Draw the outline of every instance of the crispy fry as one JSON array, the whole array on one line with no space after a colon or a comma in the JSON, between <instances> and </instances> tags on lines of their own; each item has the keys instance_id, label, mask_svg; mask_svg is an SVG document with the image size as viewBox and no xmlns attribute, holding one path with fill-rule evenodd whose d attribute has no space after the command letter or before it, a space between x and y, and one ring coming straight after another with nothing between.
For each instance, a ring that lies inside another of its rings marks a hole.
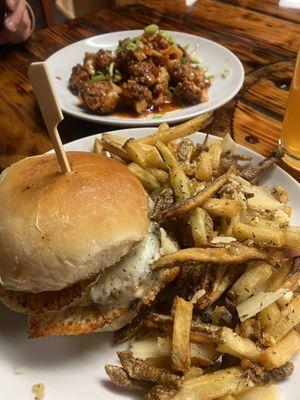
<instances>
[{"instance_id":1,"label":"crispy fry","mask_svg":"<svg viewBox=\"0 0 300 400\"><path fill-rule=\"evenodd\" d=\"M269 333L274 338L277 343L292 329L300 323L300 294L294 298L290 304L281 311L280 316L278 321L266 328L265 332Z\"/></svg>"},{"instance_id":2,"label":"crispy fry","mask_svg":"<svg viewBox=\"0 0 300 400\"><path fill-rule=\"evenodd\" d=\"M169 179L169 173L161 169L157 168L148 168L149 172L162 184L166 183Z\"/></svg>"},{"instance_id":3,"label":"crispy fry","mask_svg":"<svg viewBox=\"0 0 300 400\"><path fill-rule=\"evenodd\" d=\"M102 154L103 150L103 145L100 139L96 138L94 142L93 151L98 154Z\"/></svg>"},{"instance_id":4,"label":"crispy fry","mask_svg":"<svg viewBox=\"0 0 300 400\"><path fill-rule=\"evenodd\" d=\"M267 327L268 327L274 324L279 320L280 316L280 310L277 304L274 302L267 307L261 311L259 312L258 317L259 320L264 331Z\"/></svg>"},{"instance_id":5,"label":"crispy fry","mask_svg":"<svg viewBox=\"0 0 300 400\"><path fill-rule=\"evenodd\" d=\"M248 247L240 243L234 242L224 247L202 248L191 248L180 250L178 252L164 256L154 263L152 267L154 269L166 267L170 267L174 265L181 265L187 263L196 263L203 262L217 264L237 264L251 260L260 259L264 259L267 257L267 253L254 247Z\"/></svg>"},{"instance_id":6,"label":"crispy fry","mask_svg":"<svg viewBox=\"0 0 300 400\"><path fill-rule=\"evenodd\" d=\"M213 173L214 175L218 173L219 169L219 167L222 151L222 144L221 140L216 140L211 143L210 143L208 152L211 158L212 167Z\"/></svg>"},{"instance_id":7,"label":"crispy fry","mask_svg":"<svg viewBox=\"0 0 300 400\"><path fill-rule=\"evenodd\" d=\"M157 384L145 395L144 400L168 400L172 398L176 393L177 391L176 389L167 387L163 385Z\"/></svg>"},{"instance_id":8,"label":"crispy fry","mask_svg":"<svg viewBox=\"0 0 300 400\"><path fill-rule=\"evenodd\" d=\"M269 386L261 386L255 387L251 389L250 390L240 394L236 397L235 396L235 400L279 400L279 392L276 386L271 386L267 385Z\"/></svg>"},{"instance_id":9,"label":"crispy fry","mask_svg":"<svg viewBox=\"0 0 300 400\"><path fill-rule=\"evenodd\" d=\"M207 218L209 217L204 209L197 207L196 209L192 211L189 218L189 222L191 226L192 234L195 245L195 246L200 247L204 244L207 244L211 236L211 230L209 230L209 227L207 223Z\"/></svg>"},{"instance_id":10,"label":"crispy fry","mask_svg":"<svg viewBox=\"0 0 300 400\"><path fill-rule=\"evenodd\" d=\"M251 340L238 335L233 331L229 328L223 327L218 330L213 336L216 344L217 344L217 350L221 353L225 353L230 354L238 358L242 359L246 358L252 361L258 361L260 356L261 352L254 342Z\"/></svg>"},{"instance_id":11,"label":"crispy fry","mask_svg":"<svg viewBox=\"0 0 300 400\"><path fill-rule=\"evenodd\" d=\"M219 357L220 353L216 350L212 344L203 343L195 342L191 342L190 347L191 359L192 365L203 366L208 366L213 365L215 360ZM158 345L160 352L162 356L171 356L171 341L169 338L165 338L157 337Z\"/></svg>"},{"instance_id":12,"label":"crispy fry","mask_svg":"<svg viewBox=\"0 0 300 400\"><path fill-rule=\"evenodd\" d=\"M298 248L300 247L300 227L287 227L285 231L285 244L288 246Z\"/></svg>"},{"instance_id":13,"label":"crispy fry","mask_svg":"<svg viewBox=\"0 0 300 400\"><path fill-rule=\"evenodd\" d=\"M189 135L201 129L205 128L211 121L212 113L203 114L193 119L168 129L162 129L155 133L140 139L138 139L139 142L145 144L154 145L158 141L165 143L171 142L172 141Z\"/></svg>"},{"instance_id":14,"label":"crispy fry","mask_svg":"<svg viewBox=\"0 0 300 400\"><path fill-rule=\"evenodd\" d=\"M208 199L203 205L203 208L212 216L218 216L231 218L236 216L240 209L239 203L235 200L227 199L220 199L210 198L212 199Z\"/></svg>"},{"instance_id":15,"label":"crispy fry","mask_svg":"<svg viewBox=\"0 0 300 400\"><path fill-rule=\"evenodd\" d=\"M161 123L158 127L158 131L161 132L165 130L169 129L169 125L165 122Z\"/></svg>"},{"instance_id":16,"label":"crispy fry","mask_svg":"<svg viewBox=\"0 0 300 400\"><path fill-rule=\"evenodd\" d=\"M125 370L121 367L113 365L107 365L109 364L105 365L105 370L107 374L113 383L119 387L128 388L138 387L138 382L128 377Z\"/></svg>"},{"instance_id":17,"label":"crispy fry","mask_svg":"<svg viewBox=\"0 0 300 400\"><path fill-rule=\"evenodd\" d=\"M219 327L215 325L211 324L208 324L197 321L192 321L191 326L192 331L202 333L208 334L210 335L219 329ZM173 324L173 318L174 317L165 315L154 313L149 314L149 319L155 323L158 327L163 328L164 325L169 325Z\"/></svg>"},{"instance_id":18,"label":"crispy fry","mask_svg":"<svg viewBox=\"0 0 300 400\"><path fill-rule=\"evenodd\" d=\"M126 141L126 139L116 135L107 133L103 133L101 137L101 143L102 145L104 150L111 152L111 153L116 155L126 161L130 161L130 159L127 153L123 148L123 146Z\"/></svg>"},{"instance_id":19,"label":"crispy fry","mask_svg":"<svg viewBox=\"0 0 300 400\"><path fill-rule=\"evenodd\" d=\"M261 353L260 357L260 361L265 368L269 370L280 367L288 361L292 359L295 354L300 350L300 335L296 330L291 330L283 339L274 346L269 348Z\"/></svg>"},{"instance_id":20,"label":"crispy fry","mask_svg":"<svg viewBox=\"0 0 300 400\"><path fill-rule=\"evenodd\" d=\"M250 297L260 285L268 280L272 274L272 267L264 261L255 261L250 263L249 263L245 271L241 276L235 283L229 292L229 293L233 299L236 299L236 303L238 304Z\"/></svg>"},{"instance_id":21,"label":"crispy fry","mask_svg":"<svg viewBox=\"0 0 300 400\"><path fill-rule=\"evenodd\" d=\"M290 263L282 263L281 267L273 274L272 279L269 284L267 288L267 291L274 291L279 289L284 286L283 285L287 277L290 270Z\"/></svg>"},{"instance_id":22,"label":"crispy fry","mask_svg":"<svg viewBox=\"0 0 300 400\"><path fill-rule=\"evenodd\" d=\"M281 229L276 230L259 225L255 225L249 226L251 225L239 222L234 225L232 232L237 239L241 241L250 240L254 242L254 243L263 247L282 247L285 243L285 234L284 230L279 230Z\"/></svg>"},{"instance_id":23,"label":"crispy fry","mask_svg":"<svg viewBox=\"0 0 300 400\"><path fill-rule=\"evenodd\" d=\"M231 368L227 368L213 373L203 375L199 377L184 381L178 392L172 400L212 400L229 395L236 395L245 391L254 386L255 384L249 375L247 375L243 369L239 367L235 367Z\"/></svg>"},{"instance_id":24,"label":"crispy fry","mask_svg":"<svg viewBox=\"0 0 300 400\"><path fill-rule=\"evenodd\" d=\"M156 178L147 170L141 167L138 164L134 163L129 163L128 167L140 180L145 188L147 190L151 192L160 188L160 186Z\"/></svg>"},{"instance_id":25,"label":"crispy fry","mask_svg":"<svg viewBox=\"0 0 300 400\"><path fill-rule=\"evenodd\" d=\"M160 153L169 171L171 185L175 193L177 199L181 201L185 199L190 196L190 189L189 180L184 172L180 166L176 158L173 154L164 143L160 142L156 142L156 146Z\"/></svg>"},{"instance_id":26,"label":"crispy fry","mask_svg":"<svg viewBox=\"0 0 300 400\"><path fill-rule=\"evenodd\" d=\"M142 147L140 143L134 139L128 139L123 146L123 148L126 152L131 160L140 166L140 167L147 168L146 154Z\"/></svg>"},{"instance_id":27,"label":"crispy fry","mask_svg":"<svg viewBox=\"0 0 300 400\"><path fill-rule=\"evenodd\" d=\"M149 168L159 168L163 170L167 169L165 164L156 147L148 145L141 145L142 150L145 152L146 164Z\"/></svg>"},{"instance_id":28,"label":"crispy fry","mask_svg":"<svg viewBox=\"0 0 300 400\"><path fill-rule=\"evenodd\" d=\"M184 201L184 200L178 203L161 213L160 220L170 219L174 219L183 216L197 207L201 206L204 203L214 194L225 184L232 173L231 169L224 174L219 177L213 182L209 184L200 192L191 197Z\"/></svg>"},{"instance_id":29,"label":"crispy fry","mask_svg":"<svg viewBox=\"0 0 300 400\"><path fill-rule=\"evenodd\" d=\"M190 343L190 335L192 318L193 308L193 302L186 302L184 299L177 297L175 301L175 308L172 339L171 356L172 366L174 370L180 371L184 371L188 370L191 364Z\"/></svg>"},{"instance_id":30,"label":"crispy fry","mask_svg":"<svg viewBox=\"0 0 300 400\"><path fill-rule=\"evenodd\" d=\"M126 372L130 378L136 379L142 381L165 384L171 387L177 388L180 383L180 379L178 375L176 375L165 369L156 367L150 364L145 361L140 360L133 357L131 351L122 351L117 353L123 368Z\"/></svg>"},{"instance_id":31,"label":"crispy fry","mask_svg":"<svg viewBox=\"0 0 300 400\"><path fill-rule=\"evenodd\" d=\"M205 295L198 300L198 304L201 309L208 307L214 304L221 296L225 292L228 287L230 287L235 280L239 272L238 268L227 266L223 266L219 265L217 269L216 279L213 286L213 290L209 293Z\"/></svg>"},{"instance_id":32,"label":"crispy fry","mask_svg":"<svg viewBox=\"0 0 300 400\"><path fill-rule=\"evenodd\" d=\"M213 171L212 164L211 156L208 152L204 151L200 154L200 155L195 172L195 177L201 181L210 181L213 175Z\"/></svg>"}]
</instances>

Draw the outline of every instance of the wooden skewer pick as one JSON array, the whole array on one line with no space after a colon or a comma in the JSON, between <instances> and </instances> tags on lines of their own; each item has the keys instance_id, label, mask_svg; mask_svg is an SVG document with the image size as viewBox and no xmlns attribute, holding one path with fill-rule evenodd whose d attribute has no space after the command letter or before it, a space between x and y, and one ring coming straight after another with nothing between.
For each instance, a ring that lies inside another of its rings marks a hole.
<instances>
[{"instance_id":1,"label":"wooden skewer pick","mask_svg":"<svg viewBox=\"0 0 300 400\"><path fill-rule=\"evenodd\" d=\"M57 125L64 118L54 91L47 66L45 62L36 62L31 64L28 71L28 75L31 83L44 120L50 137L60 166L63 173L67 173L72 172L58 132Z\"/></svg>"}]
</instances>

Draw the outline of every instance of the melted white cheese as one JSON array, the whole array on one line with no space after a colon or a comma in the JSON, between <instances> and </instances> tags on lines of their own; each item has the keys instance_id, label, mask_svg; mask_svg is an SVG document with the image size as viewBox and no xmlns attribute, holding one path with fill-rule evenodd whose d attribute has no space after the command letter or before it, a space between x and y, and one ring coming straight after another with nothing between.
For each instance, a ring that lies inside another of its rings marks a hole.
<instances>
[{"instance_id":1,"label":"melted white cheese","mask_svg":"<svg viewBox=\"0 0 300 400\"><path fill-rule=\"evenodd\" d=\"M151 223L147 236L133 249L116 264L103 272L98 283L93 288L91 292L92 300L104 308L109 309L117 305L123 307L129 307L134 300L140 299L148 295L153 286L154 280L154 275L150 267L160 256L160 239L159 230L157 224Z\"/></svg>"}]
</instances>

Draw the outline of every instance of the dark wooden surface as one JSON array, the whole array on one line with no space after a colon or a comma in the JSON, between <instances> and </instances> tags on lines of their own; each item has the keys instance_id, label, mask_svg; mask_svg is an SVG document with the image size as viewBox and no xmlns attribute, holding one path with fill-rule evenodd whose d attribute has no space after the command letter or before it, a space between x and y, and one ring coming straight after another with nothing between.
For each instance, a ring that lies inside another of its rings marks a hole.
<instances>
[{"instance_id":1,"label":"dark wooden surface","mask_svg":"<svg viewBox=\"0 0 300 400\"><path fill-rule=\"evenodd\" d=\"M161 28L176 30L196 34L213 40L225 46L234 52L243 63L246 73L245 83L239 94L225 106L215 112L214 120L209 128L210 132L220 136L229 130L238 142L264 155L268 155L275 149L280 133L287 96L297 51L300 46L300 11L280 8L277 0L199 0L194 2L187 0L141 0L130 6L102 10L98 13L66 22L62 24L36 32L27 43L13 47L0 47L0 164L1 168L22 157L43 152L51 147L27 77L28 66L33 61L43 60L59 49L78 40L102 33L128 29L137 29L151 23L157 23ZM66 116L61 127L62 140L66 142L112 128L82 121ZM293 175L300 180L300 174L292 171Z\"/></svg>"}]
</instances>

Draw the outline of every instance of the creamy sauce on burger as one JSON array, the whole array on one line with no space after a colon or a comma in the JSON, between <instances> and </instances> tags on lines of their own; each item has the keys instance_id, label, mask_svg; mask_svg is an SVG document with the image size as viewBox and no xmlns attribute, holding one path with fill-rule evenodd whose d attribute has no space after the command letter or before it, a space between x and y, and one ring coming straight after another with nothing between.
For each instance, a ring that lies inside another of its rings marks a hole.
<instances>
[{"instance_id":1,"label":"creamy sauce on burger","mask_svg":"<svg viewBox=\"0 0 300 400\"><path fill-rule=\"evenodd\" d=\"M160 234L158 224L151 222L147 235L144 239L115 265L106 269L102 274L98 283L92 288L91 295L93 301L108 309L115 307L117 305L124 307L129 307L134 300L140 299L148 295L152 288L155 281L154 275L150 267L160 256Z\"/></svg>"}]
</instances>

